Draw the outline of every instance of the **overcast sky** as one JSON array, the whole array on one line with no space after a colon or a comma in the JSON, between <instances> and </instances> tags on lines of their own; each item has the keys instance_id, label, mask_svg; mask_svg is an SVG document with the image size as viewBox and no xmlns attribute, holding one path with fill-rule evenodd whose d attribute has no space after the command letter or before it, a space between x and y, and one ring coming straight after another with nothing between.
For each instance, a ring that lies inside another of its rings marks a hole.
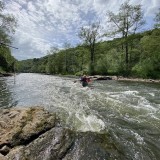
<instances>
[{"instance_id":1,"label":"overcast sky","mask_svg":"<svg viewBox=\"0 0 160 160\"><path fill-rule=\"evenodd\" d=\"M32 58L36 58L41 57L46 55L51 46L62 48L65 42L69 43L73 46L81 42L80 41L77 35L80 27L99 20L104 27L106 24L106 15L107 9L116 13L120 5L125 0L2 0L6 6L5 12L13 14L17 18L18 22L18 26L14 35L13 36L13 45L19 48L18 50L12 50L12 55L19 60ZM160 0L130 0L131 4L141 4L144 12L144 17L147 23L145 27L147 29L151 29L153 26L153 18L160 7Z\"/></svg>"}]
</instances>

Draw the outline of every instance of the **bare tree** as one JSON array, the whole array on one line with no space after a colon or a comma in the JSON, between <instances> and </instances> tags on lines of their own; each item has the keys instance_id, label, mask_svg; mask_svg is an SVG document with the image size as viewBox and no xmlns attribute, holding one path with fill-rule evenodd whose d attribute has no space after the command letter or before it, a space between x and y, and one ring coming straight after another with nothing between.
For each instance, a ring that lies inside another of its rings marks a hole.
<instances>
[{"instance_id":1,"label":"bare tree","mask_svg":"<svg viewBox=\"0 0 160 160\"><path fill-rule=\"evenodd\" d=\"M13 32L14 34L15 28L17 26L17 22L13 15L9 14L4 14L3 11L5 7L3 2L0 1L0 30L4 30L3 31L8 33Z\"/></svg>"},{"instance_id":2,"label":"bare tree","mask_svg":"<svg viewBox=\"0 0 160 160\"><path fill-rule=\"evenodd\" d=\"M90 55L90 74L94 74L94 70L95 54L95 46L100 34L99 35L100 25L99 23L94 23L90 25L85 27L81 27L79 34L80 39L82 39L85 45L87 45L89 47Z\"/></svg>"},{"instance_id":3,"label":"bare tree","mask_svg":"<svg viewBox=\"0 0 160 160\"><path fill-rule=\"evenodd\" d=\"M129 0L128 0L122 4L121 5L119 9L119 13L117 14L112 13L114 12L108 11L107 15L109 19L109 23L110 22L114 25L115 29L113 33L114 34L122 34L122 38L124 38L125 57L126 69L127 71L128 69L129 62L128 53L129 55L128 43L127 39L130 34L134 34L140 27L144 25L145 22L143 18L143 13L141 7L141 5L133 5L129 4Z\"/></svg>"},{"instance_id":4,"label":"bare tree","mask_svg":"<svg viewBox=\"0 0 160 160\"><path fill-rule=\"evenodd\" d=\"M67 74L68 70L68 62L67 51L70 47L71 49L71 44L68 42L66 42L63 44L65 51L66 49L65 54L65 58L64 56L65 60L64 58L65 66L65 71Z\"/></svg>"},{"instance_id":5,"label":"bare tree","mask_svg":"<svg viewBox=\"0 0 160 160\"><path fill-rule=\"evenodd\" d=\"M156 28L160 28L160 7L159 9L155 16L154 21L156 22L155 27Z\"/></svg>"}]
</instances>

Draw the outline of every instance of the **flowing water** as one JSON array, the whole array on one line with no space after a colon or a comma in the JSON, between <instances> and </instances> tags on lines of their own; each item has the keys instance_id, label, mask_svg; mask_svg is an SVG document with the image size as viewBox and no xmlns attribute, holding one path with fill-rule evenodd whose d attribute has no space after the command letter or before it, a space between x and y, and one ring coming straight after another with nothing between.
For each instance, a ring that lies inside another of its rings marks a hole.
<instances>
[{"instance_id":1,"label":"flowing water","mask_svg":"<svg viewBox=\"0 0 160 160\"><path fill-rule=\"evenodd\" d=\"M47 110L52 111L57 113L61 120L63 125L72 129L73 130L85 132L90 131L102 133L106 133L112 139L114 144L122 155L127 159L140 160L158 160L160 157L160 84L143 83L133 82L105 81L94 81L89 87L83 88L79 82L73 83L74 79L54 76L35 74L20 74L15 77L0 77L0 107L5 108L19 106L25 107L32 106L44 106Z\"/></svg>"}]
</instances>

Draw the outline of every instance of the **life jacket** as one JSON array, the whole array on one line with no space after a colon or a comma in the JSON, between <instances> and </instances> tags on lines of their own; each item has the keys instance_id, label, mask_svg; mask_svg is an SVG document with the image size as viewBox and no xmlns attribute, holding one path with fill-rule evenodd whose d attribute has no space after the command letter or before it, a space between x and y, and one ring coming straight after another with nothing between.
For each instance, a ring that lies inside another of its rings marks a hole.
<instances>
[{"instance_id":1,"label":"life jacket","mask_svg":"<svg viewBox=\"0 0 160 160\"><path fill-rule=\"evenodd\" d=\"M90 78L86 78L87 83L88 82L91 82L91 79Z\"/></svg>"}]
</instances>

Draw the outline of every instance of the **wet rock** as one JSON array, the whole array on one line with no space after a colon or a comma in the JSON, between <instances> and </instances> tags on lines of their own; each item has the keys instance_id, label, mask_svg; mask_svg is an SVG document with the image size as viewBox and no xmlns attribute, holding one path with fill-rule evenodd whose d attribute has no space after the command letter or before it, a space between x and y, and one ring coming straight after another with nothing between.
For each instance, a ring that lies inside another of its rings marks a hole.
<instances>
[{"instance_id":1,"label":"wet rock","mask_svg":"<svg viewBox=\"0 0 160 160\"><path fill-rule=\"evenodd\" d=\"M96 80L112 80L112 77L106 76L94 75L96 76L90 76L91 79Z\"/></svg>"},{"instance_id":2,"label":"wet rock","mask_svg":"<svg viewBox=\"0 0 160 160\"><path fill-rule=\"evenodd\" d=\"M97 80L112 80L112 78L107 76L105 77L99 77L95 79Z\"/></svg>"},{"instance_id":3,"label":"wet rock","mask_svg":"<svg viewBox=\"0 0 160 160\"><path fill-rule=\"evenodd\" d=\"M6 158L10 160L11 159L23 160L27 159L36 160L62 160L60 159L67 160L89 160L87 159L94 160L98 160L96 159L102 160L106 159L105 160L109 159L110 155L107 151L106 146L106 142L99 133L99 135L91 132L81 133L76 134L76 133L70 130L62 128L63 127L56 127L48 131L32 142L28 145L13 149L6 157Z\"/></svg>"},{"instance_id":4,"label":"wet rock","mask_svg":"<svg viewBox=\"0 0 160 160\"><path fill-rule=\"evenodd\" d=\"M24 154L24 148L26 147L22 146L16 146L18 147L14 147L9 153L9 154L6 155L8 156L5 156L6 160L26 160L26 158Z\"/></svg>"},{"instance_id":5,"label":"wet rock","mask_svg":"<svg viewBox=\"0 0 160 160\"><path fill-rule=\"evenodd\" d=\"M20 159L25 157L27 159L42 160L46 159L47 160L53 159L54 160L62 159L66 154L68 151L72 146L74 141L74 134L72 131L65 129L61 127L56 127L48 131L32 142L28 145L17 149L17 148L12 150L7 156L8 159L14 159L15 157L15 155L20 157Z\"/></svg>"},{"instance_id":6,"label":"wet rock","mask_svg":"<svg viewBox=\"0 0 160 160\"><path fill-rule=\"evenodd\" d=\"M3 153L1 154L6 155L10 150L10 148L6 145L4 146L0 149L0 153Z\"/></svg>"},{"instance_id":7,"label":"wet rock","mask_svg":"<svg viewBox=\"0 0 160 160\"><path fill-rule=\"evenodd\" d=\"M126 77L118 76L117 79L119 81L124 81L137 82L141 82L154 83L160 83L160 80L158 79L144 79L140 78Z\"/></svg>"},{"instance_id":8,"label":"wet rock","mask_svg":"<svg viewBox=\"0 0 160 160\"><path fill-rule=\"evenodd\" d=\"M65 160L99 160L105 160L109 159L110 155L108 151L107 150L107 144L105 139L103 135L104 134L99 134L91 132L87 132L83 133L78 133L76 138L75 141L74 146L66 156L64 159Z\"/></svg>"},{"instance_id":9,"label":"wet rock","mask_svg":"<svg viewBox=\"0 0 160 160\"><path fill-rule=\"evenodd\" d=\"M0 156L0 160L8 160L4 157L6 156L3 156L1 153Z\"/></svg>"},{"instance_id":10,"label":"wet rock","mask_svg":"<svg viewBox=\"0 0 160 160\"><path fill-rule=\"evenodd\" d=\"M0 115L0 121L2 122L0 128L0 160L27 160L25 159L32 160L62 160L60 159L67 160L89 160L87 159L95 160L99 159L100 160L105 160L109 159L110 155L110 148L108 151L107 145L108 141L103 134L88 132L82 133L73 131L69 129L63 127L57 122L55 114L50 113L39 107L33 108L25 108L21 109L17 108L9 109L5 109L1 110Z\"/></svg>"},{"instance_id":11,"label":"wet rock","mask_svg":"<svg viewBox=\"0 0 160 160\"><path fill-rule=\"evenodd\" d=\"M35 137L39 135L47 130L51 129L55 125L55 121L56 117L55 114L51 114L43 109L44 108L36 107L34 108L25 108L21 109L16 108L12 109L5 109L0 112L0 149L4 147L6 145L13 148L13 147L18 145L25 144L29 143Z\"/></svg>"}]
</instances>

